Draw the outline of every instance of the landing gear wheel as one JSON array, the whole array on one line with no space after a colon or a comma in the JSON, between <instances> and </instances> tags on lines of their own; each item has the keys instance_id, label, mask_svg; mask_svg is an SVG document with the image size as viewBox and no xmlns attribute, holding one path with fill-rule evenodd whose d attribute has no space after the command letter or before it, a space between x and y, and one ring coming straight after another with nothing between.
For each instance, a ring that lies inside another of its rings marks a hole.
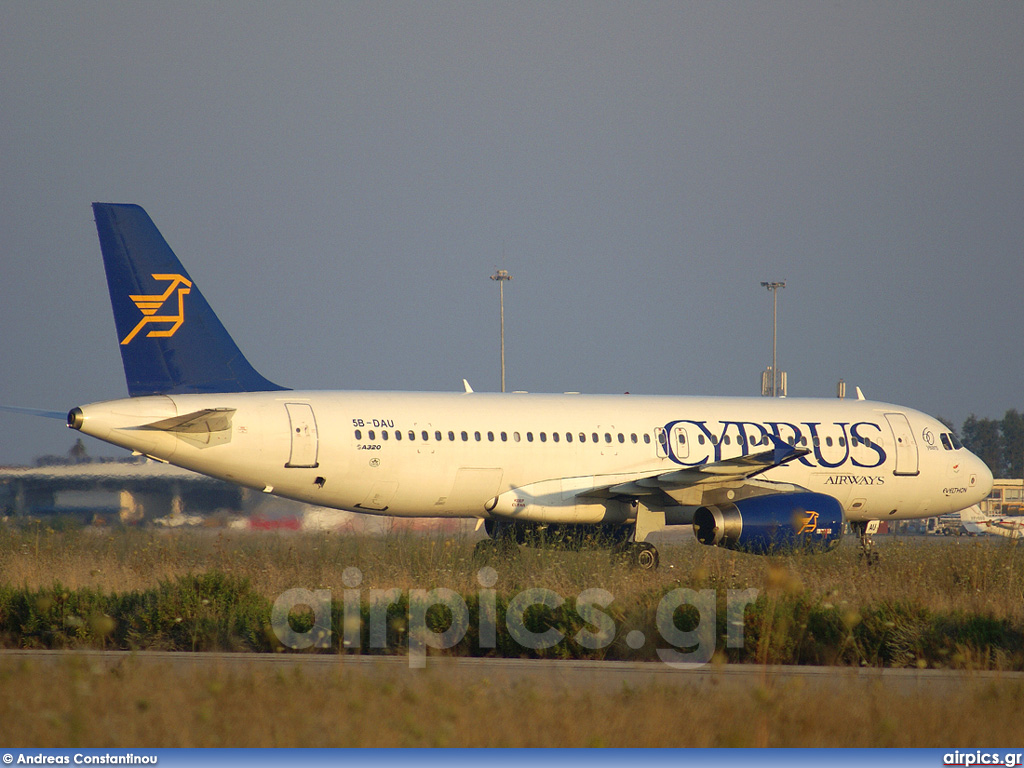
<instances>
[{"instance_id":1,"label":"landing gear wheel","mask_svg":"<svg viewBox=\"0 0 1024 768\"><path fill-rule=\"evenodd\" d=\"M652 545L643 541L642 543L635 543L631 545L631 562L633 566L643 570L657 570L660 561L658 550Z\"/></svg>"},{"instance_id":2,"label":"landing gear wheel","mask_svg":"<svg viewBox=\"0 0 1024 768\"><path fill-rule=\"evenodd\" d=\"M513 562L518 559L520 552L518 545L508 537L503 537L499 539L484 539L476 543L473 552L473 562L482 565L505 562Z\"/></svg>"},{"instance_id":3,"label":"landing gear wheel","mask_svg":"<svg viewBox=\"0 0 1024 768\"><path fill-rule=\"evenodd\" d=\"M879 564L880 556L878 552L871 549L869 550L862 550L859 554L859 560L866 563L868 567Z\"/></svg>"},{"instance_id":4,"label":"landing gear wheel","mask_svg":"<svg viewBox=\"0 0 1024 768\"><path fill-rule=\"evenodd\" d=\"M658 550L651 544L644 542L638 543L630 542L617 545L611 549L611 556L613 564L624 564L640 570L657 570L660 560Z\"/></svg>"}]
</instances>

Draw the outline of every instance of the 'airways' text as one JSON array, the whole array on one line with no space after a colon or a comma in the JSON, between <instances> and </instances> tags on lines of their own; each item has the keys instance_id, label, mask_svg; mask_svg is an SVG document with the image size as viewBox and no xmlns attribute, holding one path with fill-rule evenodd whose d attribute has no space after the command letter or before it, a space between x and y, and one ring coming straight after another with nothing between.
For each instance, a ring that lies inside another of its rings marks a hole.
<instances>
[{"instance_id":1,"label":"'airways' text","mask_svg":"<svg viewBox=\"0 0 1024 768\"><path fill-rule=\"evenodd\" d=\"M884 485L886 479L881 476L874 476L841 474L839 475L831 475L826 478L824 484L827 485L854 485L867 486Z\"/></svg>"}]
</instances>

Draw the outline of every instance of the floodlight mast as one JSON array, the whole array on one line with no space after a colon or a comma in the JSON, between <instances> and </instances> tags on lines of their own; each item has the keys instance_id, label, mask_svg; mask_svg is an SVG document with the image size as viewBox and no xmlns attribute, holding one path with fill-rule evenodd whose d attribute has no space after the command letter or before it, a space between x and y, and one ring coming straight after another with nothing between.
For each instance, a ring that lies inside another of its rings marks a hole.
<instances>
[{"instance_id":1,"label":"floodlight mast","mask_svg":"<svg viewBox=\"0 0 1024 768\"><path fill-rule=\"evenodd\" d=\"M501 386L501 392L506 392L505 377L505 351L504 328L504 307L503 294L504 282L512 280L512 276L506 270L500 269L489 278L499 283L500 305L500 354Z\"/></svg>"},{"instance_id":2,"label":"floodlight mast","mask_svg":"<svg viewBox=\"0 0 1024 768\"><path fill-rule=\"evenodd\" d=\"M777 304L778 290L786 287L786 281L774 281L770 282L760 282L761 286L772 292L773 296L773 324L772 347L772 376L771 397L778 397L777 342Z\"/></svg>"}]
</instances>

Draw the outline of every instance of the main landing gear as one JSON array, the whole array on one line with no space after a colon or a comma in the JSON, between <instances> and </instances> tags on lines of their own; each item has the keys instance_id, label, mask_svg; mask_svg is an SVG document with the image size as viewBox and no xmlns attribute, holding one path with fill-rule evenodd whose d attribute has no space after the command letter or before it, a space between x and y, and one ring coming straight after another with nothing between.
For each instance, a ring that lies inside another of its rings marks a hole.
<instances>
[{"instance_id":1,"label":"main landing gear","mask_svg":"<svg viewBox=\"0 0 1024 768\"><path fill-rule=\"evenodd\" d=\"M603 549L610 551L613 562L626 564L641 570L653 570L659 567L659 554L655 546L645 541L637 541L633 526L623 525L596 526L590 525L543 525L518 522L501 522L490 520L485 522L485 529L489 537L476 543L473 554L474 560L481 563L493 563L497 561L513 561L519 557L521 545L546 549L570 550Z\"/></svg>"},{"instance_id":2,"label":"main landing gear","mask_svg":"<svg viewBox=\"0 0 1024 768\"><path fill-rule=\"evenodd\" d=\"M612 556L613 562L622 563L641 570L656 570L659 566L660 557L656 547L648 542L634 542L621 543L612 548Z\"/></svg>"},{"instance_id":3,"label":"main landing gear","mask_svg":"<svg viewBox=\"0 0 1024 768\"><path fill-rule=\"evenodd\" d=\"M474 547L473 560L482 565L497 562L514 562L519 558L520 550L518 545L512 537L505 535L498 538L489 538L478 541Z\"/></svg>"},{"instance_id":4,"label":"main landing gear","mask_svg":"<svg viewBox=\"0 0 1024 768\"><path fill-rule=\"evenodd\" d=\"M874 520L872 521L859 521L851 522L850 524L854 534L859 536L860 548L860 554L859 559L864 562L869 567L877 565L880 559L880 554L876 551L873 536L877 531L879 526L879 521Z\"/></svg>"}]
</instances>

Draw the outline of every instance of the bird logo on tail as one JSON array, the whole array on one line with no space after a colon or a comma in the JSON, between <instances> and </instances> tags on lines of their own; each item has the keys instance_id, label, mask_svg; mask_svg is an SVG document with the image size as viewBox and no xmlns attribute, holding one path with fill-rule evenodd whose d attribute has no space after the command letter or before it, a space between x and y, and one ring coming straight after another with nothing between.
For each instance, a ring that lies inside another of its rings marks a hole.
<instances>
[{"instance_id":1,"label":"bird logo on tail","mask_svg":"<svg viewBox=\"0 0 1024 768\"><path fill-rule=\"evenodd\" d=\"M190 292L192 282L179 274L152 274L153 279L161 282L166 281L170 283L162 295L130 295L129 297L143 314L142 318L132 330L119 344L128 345L144 326L160 323L170 323L170 327L149 330L146 336L167 338L174 335L184 322L184 296ZM156 314L172 297L177 291L177 314Z\"/></svg>"}]
</instances>

